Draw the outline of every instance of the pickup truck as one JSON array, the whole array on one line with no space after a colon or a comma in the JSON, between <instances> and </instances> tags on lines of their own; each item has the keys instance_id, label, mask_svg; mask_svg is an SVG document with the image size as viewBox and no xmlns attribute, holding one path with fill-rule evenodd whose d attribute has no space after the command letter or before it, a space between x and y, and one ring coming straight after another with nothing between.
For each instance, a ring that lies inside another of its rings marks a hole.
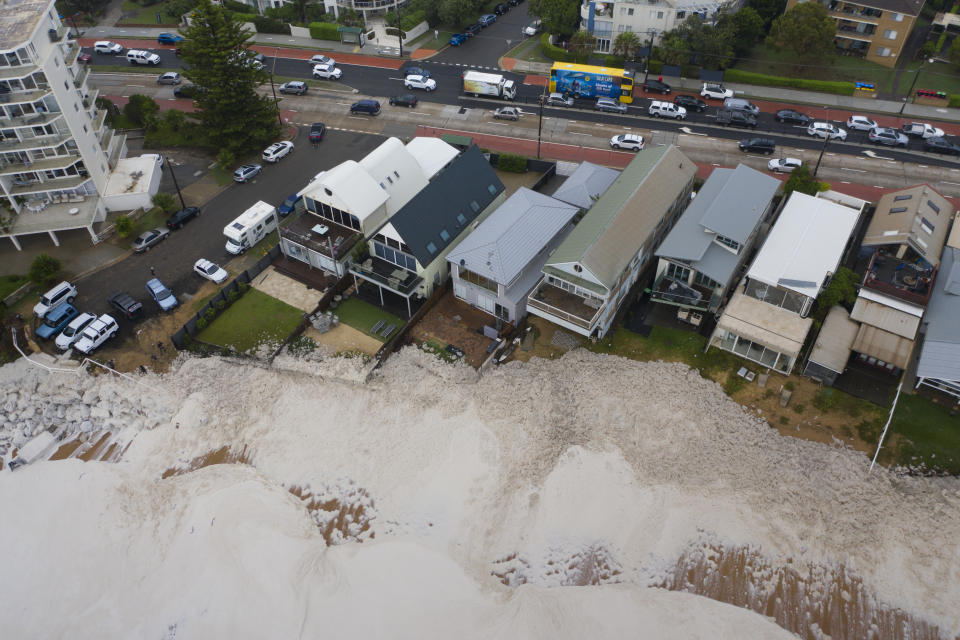
<instances>
[{"instance_id":1,"label":"pickup truck","mask_svg":"<svg viewBox=\"0 0 960 640\"><path fill-rule=\"evenodd\" d=\"M686 109L670 102L660 101L652 101L647 112L654 117L663 117L677 119L685 119L686 115Z\"/></svg>"},{"instance_id":2,"label":"pickup truck","mask_svg":"<svg viewBox=\"0 0 960 640\"><path fill-rule=\"evenodd\" d=\"M925 139L937 137L941 137L945 134L942 129L934 127L931 124L914 122L902 125L901 130L906 135Z\"/></svg>"}]
</instances>

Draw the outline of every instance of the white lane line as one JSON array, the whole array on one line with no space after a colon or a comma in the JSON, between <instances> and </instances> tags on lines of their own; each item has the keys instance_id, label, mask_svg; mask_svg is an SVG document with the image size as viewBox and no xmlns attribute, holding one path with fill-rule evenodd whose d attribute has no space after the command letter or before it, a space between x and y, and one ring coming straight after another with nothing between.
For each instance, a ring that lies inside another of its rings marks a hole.
<instances>
[{"instance_id":1,"label":"white lane line","mask_svg":"<svg viewBox=\"0 0 960 640\"><path fill-rule=\"evenodd\" d=\"M960 186L960 183L951 182L947 181L941 181L942 184L947 184L956 186Z\"/></svg>"},{"instance_id":2,"label":"white lane line","mask_svg":"<svg viewBox=\"0 0 960 640\"><path fill-rule=\"evenodd\" d=\"M846 184L852 184L848 181L841 181L841 183Z\"/></svg>"},{"instance_id":3,"label":"white lane line","mask_svg":"<svg viewBox=\"0 0 960 640\"><path fill-rule=\"evenodd\" d=\"M868 172L865 170L855 169L843 167L841 167L841 171L842 170L865 173Z\"/></svg>"},{"instance_id":4,"label":"white lane line","mask_svg":"<svg viewBox=\"0 0 960 640\"><path fill-rule=\"evenodd\" d=\"M886 187L884 187L880 185L873 185L874 188L882 189Z\"/></svg>"},{"instance_id":5,"label":"white lane line","mask_svg":"<svg viewBox=\"0 0 960 640\"><path fill-rule=\"evenodd\" d=\"M582 133L574 132L570 132L572 136L573 135L590 136L593 134Z\"/></svg>"}]
</instances>

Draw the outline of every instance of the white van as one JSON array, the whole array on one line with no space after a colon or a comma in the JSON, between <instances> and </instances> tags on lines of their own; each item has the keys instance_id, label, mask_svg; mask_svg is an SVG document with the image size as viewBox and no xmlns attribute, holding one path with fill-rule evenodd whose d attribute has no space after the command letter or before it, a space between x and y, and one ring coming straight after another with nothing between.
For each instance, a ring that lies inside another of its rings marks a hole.
<instances>
[{"instance_id":1,"label":"white van","mask_svg":"<svg viewBox=\"0 0 960 640\"><path fill-rule=\"evenodd\" d=\"M732 97L724 99L723 108L750 114L755 117L759 114L760 110L758 106L743 98L735 98Z\"/></svg>"},{"instance_id":2,"label":"white van","mask_svg":"<svg viewBox=\"0 0 960 640\"><path fill-rule=\"evenodd\" d=\"M34 306L34 315L41 319L53 308L65 301L72 304L78 292L76 287L68 281L63 281L54 287L41 296L40 301Z\"/></svg>"},{"instance_id":3,"label":"white van","mask_svg":"<svg viewBox=\"0 0 960 640\"><path fill-rule=\"evenodd\" d=\"M159 65L162 59L156 54L141 50L135 50L131 49L126 53L127 60L132 64L148 65L147 64Z\"/></svg>"},{"instance_id":4,"label":"white van","mask_svg":"<svg viewBox=\"0 0 960 640\"><path fill-rule=\"evenodd\" d=\"M276 229L278 225L277 208L265 202L259 201L251 207L224 228L224 234L227 240L225 247L228 252L234 255L240 254L245 252Z\"/></svg>"}]
</instances>

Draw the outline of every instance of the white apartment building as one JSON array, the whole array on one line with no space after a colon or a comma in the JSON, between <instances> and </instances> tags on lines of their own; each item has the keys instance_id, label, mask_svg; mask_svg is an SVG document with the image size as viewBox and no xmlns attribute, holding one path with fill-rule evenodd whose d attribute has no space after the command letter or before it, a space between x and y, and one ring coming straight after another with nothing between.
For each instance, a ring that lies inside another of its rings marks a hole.
<instances>
[{"instance_id":1,"label":"white apartment building","mask_svg":"<svg viewBox=\"0 0 960 640\"><path fill-rule=\"evenodd\" d=\"M97 92L87 86L88 66L78 60L79 46L76 40L68 38L68 28L59 18L53 0L5 0L0 13L0 237L8 237L19 250L17 236L46 232L59 245L56 232L85 227L96 241L93 224L106 218L106 207L101 198L112 172L126 153L125 135L117 135L104 123L106 112L95 107ZM150 188L160 173L151 171L145 180L142 175L130 176Z\"/></svg>"},{"instance_id":2,"label":"white apartment building","mask_svg":"<svg viewBox=\"0 0 960 640\"><path fill-rule=\"evenodd\" d=\"M638 35L644 47L651 38L654 45L658 44L661 35L681 24L689 15L698 14L705 20L712 19L720 9L725 7L736 8L741 4L741 0L618 0L614 2L602 2L595 0L584 0L580 8L581 28L593 34L596 39L596 52L608 53L612 51L613 42L619 33L631 31Z\"/></svg>"}]
</instances>

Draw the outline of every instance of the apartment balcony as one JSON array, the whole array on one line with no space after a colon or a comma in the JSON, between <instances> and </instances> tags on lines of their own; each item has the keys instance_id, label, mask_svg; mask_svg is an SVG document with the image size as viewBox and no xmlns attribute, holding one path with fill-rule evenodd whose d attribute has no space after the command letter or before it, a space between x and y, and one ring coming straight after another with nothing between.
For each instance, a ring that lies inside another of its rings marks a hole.
<instances>
[{"instance_id":1,"label":"apartment balcony","mask_svg":"<svg viewBox=\"0 0 960 640\"><path fill-rule=\"evenodd\" d=\"M603 303L590 299L586 299L548 283L544 277L529 295L527 302L528 309L532 308L540 311L542 316L552 316L590 332L598 320L604 308Z\"/></svg>"},{"instance_id":2,"label":"apartment balcony","mask_svg":"<svg viewBox=\"0 0 960 640\"><path fill-rule=\"evenodd\" d=\"M0 67L0 80L19 79L30 75L40 70L40 68L37 64L31 63L21 65Z\"/></svg>"},{"instance_id":3,"label":"apartment balcony","mask_svg":"<svg viewBox=\"0 0 960 640\"><path fill-rule=\"evenodd\" d=\"M82 99L82 103L84 107L88 109L96 105L96 101L99 96L100 89L93 89L86 94Z\"/></svg>"},{"instance_id":4,"label":"apartment balcony","mask_svg":"<svg viewBox=\"0 0 960 640\"><path fill-rule=\"evenodd\" d=\"M363 10L370 10L392 8L399 4L404 4L396 0L337 0L338 6L350 9Z\"/></svg>"},{"instance_id":5,"label":"apartment balcony","mask_svg":"<svg viewBox=\"0 0 960 640\"><path fill-rule=\"evenodd\" d=\"M414 273L395 264L375 256L368 256L359 263L355 263L350 266L350 273L356 276L379 285L395 292L404 297L410 297L419 287L423 282L423 278Z\"/></svg>"},{"instance_id":6,"label":"apartment balcony","mask_svg":"<svg viewBox=\"0 0 960 640\"><path fill-rule=\"evenodd\" d=\"M101 147L106 154L109 151L110 145L115 132L112 128L105 128L101 137L100 142Z\"/></svg>"},{"instance_id":7,"label":"apartment balcony","mask_svg":"<svg viewBox=\"0 0 960 640\"><path fill-rule=\"evenodd\" d=\"M119 161L122 150L125 148L126 134L117 134L113 136L112 147L107 150L108 160L108 165L111 170L116 167L118 161Z\"/></svg>"},{"instance_id":8,"label":"apartment balcony","mask_svg":"<svg viewBox=\"0 0 960 640\"><path fill-rule=\"evenodd\" d=\"M294 214L294 219L281 229L281 236L312 251L319 253L335 260L339 260L348 254L362 237L358 231L335 223L308 212L304 212L300 214ZM327 228L321 236L317 231L318 225Z\"/></svg>"},{"instance_id":9,"label":"apartment balcony","mask_svg":"<svg viewBox=\"0 0 960 640\"><path fill-rule=\"evenodd\" d=\"M97 109L95 115L92 120L92 126L94 131L99 131L103 125L105 121L106 114L106 110L102 109Z\"/></svg>"},{"instance_id":10,"label":"apartment balcony","mask_svg":"<svg viewBox=\"0 0 960 640\"><path fill-rule=\"evenodd\" d=\"M80 68L74 77L73 83L76 88L81 88L84 84L90 72L90 67L84 64Z\"/></svg>"},{"instance_id":11,"label":"apartment balcony","mask_svg":"<svg viewBox=\"0 0 960 640\"><path fill-rule=\"evenodd\" d=\"M83 176L66 176L61 178L57 178L32 181L28 184L18 185L12 187L9 191L10 195L23 197L32 194L44 193L54 191L67 191L75 189L91 179L89 175Z\"/></svg>"},{"instance_id":12,"label":"apartment balcony","mask_svg":"<svg viewBox=\"0 0 960 640\"><path fill-rule=\"evenodd\" d=\"M655 282L651 291L650 297L653 301L700 311L712 311L718 309L720 302L720 296L711 289L697 284L690 285L673 279L663 274Z\"/></svg>"},{"instance_id":13,"label":"apartment balcony","mask_svg":"<svg viewBox=\"0 0 960 640\"><path fill-rule=\"evenodd\" d=\"M67 25L62 22L59 26L54 29L48 29L48 35L50 42L62 42L67 33L68 29Z\"/></svg>"},{"instance_id":14,"label":"apartment balcony","mask_svg":"<svg viewBox=\"0 0 960 640\"><path fill-rule=\"evenodd\" d=\"M61 111L48 111L50 112L36 113L18 117L0 118L0 126L5 128L28 127L43 126L51 123L63 115Z\"/></svg>"},{"instance_id":15,"label":"apartment balcony","mask_svg":"<svg viewBox=\"0 0 960 640\"><path fill-rule=\"evenodd\" d=\"M63 53L66 66L70 66L75 62L80 51L80 46L78 41L74 39L75 40L69 40L64 49L64 53Z\"/></svg>"},{"instance_id":16,"label":"apartment balcony","mask_svg":"<svg viewBox=\"0 0 960 640\"><path fill-rule=\"evenodd\" d=\"M50 85L44 84L33 90L6 92L0 93L0 103L7 104L13 104L32 103L42 99L51 93Z\"/></svg>"},{"instance_id":17,"label":"apartment balcony","mask_svg":"<svg viewBox=\"0 0 960 640\"><path fill-rule=\"evenodd\" d=\"M18 162L5 162L0 159L0 175L8 175L27 172L37 172L49 170L64 169L82 159L79 153L69 154L32 161L28 163Z\"/></svg>"},{"instance_id":18,"label":"apartment balcony","mask_svg":"<svg viewBox=\"0 0 960 640\"><path fill-rule=\"evenodd\" d=\"M936 268L915 258L909 260L897 258L895 254L879 247L875 252L866 271L862 286L892 297L923 307L927 305L933 289L933 282L935 278Z\"/></svg>"},{"instance_id":19,"label":"apartment balcony","mask_svg":"<svg viewBox=\"0 0 960 640\"><path fill-rule=\"evenodd\" d=\"M19 140L15 138L10 139L0 140L0 153L24 151L55 147L72 138L70 132L42 136L37 136L26 138Z\"/></svg>"}]
</instances>

